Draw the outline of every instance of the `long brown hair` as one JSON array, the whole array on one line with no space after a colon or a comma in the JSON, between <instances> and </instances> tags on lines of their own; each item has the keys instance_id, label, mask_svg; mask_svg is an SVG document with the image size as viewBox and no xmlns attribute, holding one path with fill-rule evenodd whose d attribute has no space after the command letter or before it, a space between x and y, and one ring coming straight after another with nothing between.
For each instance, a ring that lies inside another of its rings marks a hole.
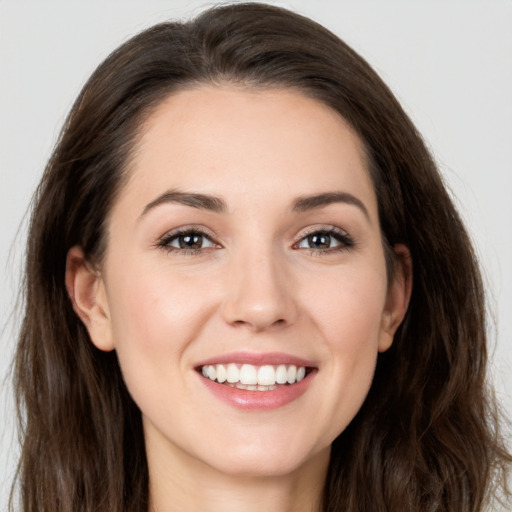
<instances>
[{"instance_id":1,"label":"long brown hair","mask_svg":"<svg viewBox=\"0 0 512 512\"><path fill-rule=\"evenodd\" d=\"M210 9L189 23L164 23L148 29L122 45L101 64L83 88L70 113L35 196L27 249L24 317L15 362L15 380L23 440L18 479L23 512L141 512L148 507L148 474L140 413L126 390L115 353L100 352L91 343L85 328L74 313L64 285L66 254L73 245L81 245L88 259L100 263L106 244L105 221L122 184L140 124L172 92L201 83L239 83L247 86L293 88L332 107L350 123L363 142L378 199L381 226L388 248L400 242L408 245L413 259L414 283L409 310L390 350L380 355L374 381L363 407L347 429L334 441L323 506L325 511L438 511L463 512L480 511L493 492L495 482L504 481L511 458L499 437L497 412L486 386L486 342L483 286L470 241L422 139L390 91L368 64L340 39L312 21L283 9L259 4L241 4Z\"/></svg>"}]
</instances>

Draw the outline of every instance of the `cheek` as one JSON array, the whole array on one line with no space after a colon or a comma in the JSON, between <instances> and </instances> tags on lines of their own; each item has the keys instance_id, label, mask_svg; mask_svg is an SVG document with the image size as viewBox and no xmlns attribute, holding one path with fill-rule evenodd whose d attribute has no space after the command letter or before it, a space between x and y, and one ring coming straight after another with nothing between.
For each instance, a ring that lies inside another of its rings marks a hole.
<instances>
[{"instance_id":1,"label":"cheek","mask_svg":"<svg viewBox=\"0 0 512 512\"><path fill-rule=\"evenodd\" d=\"M201 329L203 314L206 308L204 294L186 282L180 282L176 279L166 279L165 275L149 267L132 272L122 272L118 269L111 273L109 281L111 327L116 350L127 386L137 402L143 399L142 395L157 397L161 395L161 386L171 386L180 379L183 361L182 356L187 347ZM128 279L126 275L133 276Z\"/></svg>"},{"instance_id":2,"label":"cheek","mask_svg":"<svg viewBox=\"0 0 512 512\"><path fill-rule=\"evenodd\" d=\"M157 273L149 267L132 272L133 278L128 280L119 273L111 281L112 304L111 315L113 334L118 358L125 382L130 394L142 413L144 419L159 430L179 439L184 443L204 436L204 432L193 433L197 422L186 421L197 413L194 400L194 392L184 367L188 359L184 355L195 340L205 321L206 302L212 302L188 280L175 275L172 279L161 271ZM193 451L193 443L187 447Z\"/></svg>"},{"instance_id":3,"label":"cheek","mask_svg":"<svg viewBox=\"0 0 512 512\"><path fill-rule=\"evenodd\" d=\"M361 265L357 267L338 270L325 274L320 281L316 281L314 286L309 286L304 296L304 302L307 302L309 311L318 328L322 331L327 342L333 349L353 349L362 348L365 344L377 345L386 298L387 284L385 276L379 265Z\"/></svg>"},{"instance_id":4,"label":"cheek","mask_svg":"<svg viewBox=\"0 0 512 512\"><path fill-rule=\"evenodd\" d=\"M201 313L207 304L204 291L196 286L195 280L176 274L167 276L165 272L158 271L149 265L132 272L132 277L126 278L124 273L113 274L113 279L109 282L112 298L110 311L116 346L121 347L130 344L135 344L143 351L164 350L166 347L174 352L183 341L193 337L194 331L201 327Z\"/></svg>"},{"instance_id":5,"label":"cheek","mask_svg":"<svg viewBox=\"0 0 512 512\"><path fill-rule=\"evenodd\" d=\"M378 351L378 344L385 301L387 284L380 270L366 267L360 271L339 272L324 281L323 286L311 287L308 300L310 317L315 323L315 330L321 333L324 358L328 363L323 367L324 374L322 378L327 390L323 407L327 424L331 425L326 438L330 442L341 433L355 416L363 403L373 380Z\"/></svg>"}]
</instances>

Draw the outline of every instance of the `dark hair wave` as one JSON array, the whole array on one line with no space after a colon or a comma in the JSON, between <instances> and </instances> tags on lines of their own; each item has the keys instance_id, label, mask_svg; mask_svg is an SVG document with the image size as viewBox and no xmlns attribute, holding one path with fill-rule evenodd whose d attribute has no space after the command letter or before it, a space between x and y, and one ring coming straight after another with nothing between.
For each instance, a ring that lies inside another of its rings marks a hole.
<instances>
[{"instance_id":1,"label":"dark hair wave","mask_svg":"<svg viewBox=\"0 0 512 512\"><path fill-rule=\"evenodd\" d=\"M126 390L115 353L97 351L71 306L64 283L67 251L80 244L89 260L100 262L106 246L105 221L122 184L141 123L172 92L199 84L231 82L246 86L293 88L332 107L348 121L364 143L370 172L377 192L381 227L388 246L404 242L412 252L414 283L409 310L390 350L380 355L374 381L364 405L349 427L334 441L323 506L325 511L369 511L480 512L498 480L504 482L511 458L499 437L497 409L486 386L486 344L484 298L481 279L470 241L422 139L390 91L368 64L341 40L313 21L282 9L258 4L241 4L210 9L189 23L161 23L132 38L109 56L87 82L73 106L35 196L27 248L24 315L15 362L15 379L23 441L18 476L23 511L47 512L142 512L148 504L148 475L140 413Z\"/></svg>"}]
</instances>

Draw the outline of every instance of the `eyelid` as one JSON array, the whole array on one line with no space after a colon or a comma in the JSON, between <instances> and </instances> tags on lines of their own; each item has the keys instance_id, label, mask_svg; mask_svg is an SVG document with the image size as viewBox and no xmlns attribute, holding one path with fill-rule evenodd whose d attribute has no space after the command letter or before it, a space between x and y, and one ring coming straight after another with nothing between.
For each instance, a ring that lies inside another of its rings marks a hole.
<instances>
[{"instance_id":1,"label":"eyelid","mask_svg":"<svg viewBox=\"0 0 512 512\"><path fill-rule=\"evenodd\" d=\"M292 246L294 249L301 250L308 250L314 253L327 253L345 249L346 250L353 248L356 244L354 238L345 230L337 226L329 225L314 225L316 226L311 226L300 232L297 237ZM311 235L318 233L325 233L335 237L340 241L340 245L336 247L327 249L299 248L298 245L306 238Z\"/></svg>"},{"instance_id":2,"label":"eyelid","mask_svg":"<svg viewBox=\"0 0 512 512\"><path fill-rule=\"evenodd\" d=\"M167 249L170 252L176 251L184 253L188 251L194 251L198 252L211 249L212 248L192 249L179 249L168 245L170 241L178 237L178 236L191 233L200 235L208 239L211 243L219 248L223 247L217 240L215 234L209 229L202 225L192 224L178 227L168 231L158 238L155 244L156 247Z\"/></svg>"},{"instance_id":3,"label":"eyelid","mask_svg":"<svg viewBox=\"0 0 512 512\"><path fill-rule=\"evenodd\" d=\"M222 244L218 243L217 236L210 230L203 225L191 224L177 227L164 233L155 243L155 247L163 248L171 252L175 251L183 254L187 253L198 253L210 250L214 248L223 248ZM353 237L345 230L337 226L336 225L316 225L307 227L297 235L292 245L292 249L299 250L308 250L313 253L331 253L337 250L348 250L354 247L356 243ZM197 249L192 249L176 248L169 245L170 241L181 235L194 233L203 236L209 240L215 247L209 247ZM328 234L335 237L340 242L338 246L326 249L300 248L297 246L310 235L320 233Z\"/></svg>"},{"instance_id":4,"label":"eyelid","mask_svg":"<svg viewBox=\"0 0 512 512\"><path fill-rule=\"evenodd\" d=\"M345 237L352 238L347 231L343 229L333 225L327 224L319 224L317 225L310 226L299 232L299 233L296 237L295 243L312 234L321 232L337 234L340 236Z\"/></svg>"}]
</instances>

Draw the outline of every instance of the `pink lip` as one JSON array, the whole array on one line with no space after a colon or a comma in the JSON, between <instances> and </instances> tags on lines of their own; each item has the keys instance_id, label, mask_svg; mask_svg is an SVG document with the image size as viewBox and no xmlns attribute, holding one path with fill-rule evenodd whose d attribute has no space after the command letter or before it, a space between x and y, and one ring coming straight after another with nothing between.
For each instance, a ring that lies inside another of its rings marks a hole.
<instances>
[{"instance_id":1,"label":"pink lip","mask_svg":"<svg viewBox=\"0 0 512 512\"><path fill-rule=\"evenodd\" d=\"M268 411L279 408L297 399L305 393L316 373L316 370L312 370L304 379L297 383L290 385L284 385L272 391L257 391L243 390L221 384L204 377L198 373L197 374L204 386L216 397L227 404L246 411Z\"/></svg>"},{"instance_id":2,"label":"pink lip","mask_svg":"<svg viewBox=\"0 0 512 512\"><path fill-rule=\"evenodd\" d=\"M202 366L233 363L238 364L251 364L256 366L269 365L281 365L279 364L302 366L310 370L304 379L297 383L290 385L283 385L272 391L258 391L242 390L224 384L220 384L205 377L198 371L197 376L205 387L218 399L236 408L248 411L267 411L279 408L301 397L306 391L317 372L316 366L313 362L289 354L277 352L262 353L247 352L243 351L223 354L200 362L195 368L199 370Z\"/></svg>"},{"instance_id":3,"label":"pink lip","mask_svg":"<svg viewBox=\"0 0 512 512\"><path fill-rule=\"evenodd\" d=\"M197 368L207 365L224 364L232 363L239 364L251 364L256 366L269 365L281 365L279 364L302 366L312 368L316 366L313 362L288 354L279 352L259 353L241 351L237 352L232 352L213 357L198 363L196 367Z\"/></svg>"}]
</instances>

